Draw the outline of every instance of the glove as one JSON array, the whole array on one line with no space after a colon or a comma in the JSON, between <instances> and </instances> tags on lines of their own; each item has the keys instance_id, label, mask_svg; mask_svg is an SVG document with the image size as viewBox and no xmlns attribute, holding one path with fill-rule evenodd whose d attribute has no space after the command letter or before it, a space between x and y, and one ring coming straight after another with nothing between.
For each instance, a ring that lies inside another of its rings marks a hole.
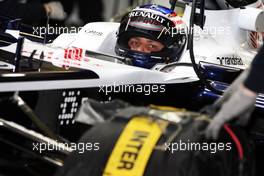
<instances>
[{"instance_id":1,"label":"glove","mask_svg":"<svg viewBox=\"0 0 264 176\"><path fill-rule=\"evenodd\" d=\"M255 106L255 102L257 97L257 94L253 93L249 90L243 86L240 86L236 92L225 102L223 104L219 112L218 112L210 123L206 130L205 134L207 138L210 138L217 139L219 132L221 128L226 122L231 120L237 117L239 123L243 123L245 125L248 121L252 112L253 112Z\"/></svg>"},{"instance_id":2,"label":"glove","mask_svg":"<svg viewBox=\"0 0 264 176\"><path fill-rule=\"evenodd\" d=\"M223 103L227 101L233 93L237 91L239 86L244 82L247 77L249 73L250 69L247 69L243 71L239 76L228 88L225 92L222 97L215 101L212 105L208 105L204 107L200 110L200 113L206 114L211 117L215 116L218 111L220 110Z\"/></svg>"},{"instance_id":3,"label":"glove","mask_svg":"<svg viewBox=\"0 0 264 176\"><path fill-rule=\"evenodd\" d=\"M50 1L52 2L45 3L44 6L45 9L47 14L51 19L60 20L64 20L66 17L66 12L65 14L64 9L62 5L59 1Z\"/></svg>"}]
</instances>

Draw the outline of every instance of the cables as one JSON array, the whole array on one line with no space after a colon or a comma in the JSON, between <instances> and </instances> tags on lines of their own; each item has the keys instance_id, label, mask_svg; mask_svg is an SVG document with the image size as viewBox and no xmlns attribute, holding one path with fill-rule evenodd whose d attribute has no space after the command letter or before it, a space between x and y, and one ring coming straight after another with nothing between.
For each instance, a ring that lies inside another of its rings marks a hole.
<instances>
[{"instance_id":1,"label":"cables","mask_svg":"<svg viewBox=\"0 0 264 176\"><path fill-rule=\"evenodd\" d=\"M236 135L228 125L229 124L225 124L224 127L224 128L231 138L235 144L238 152L239 158L239 169L238 167L239 176L243 176L244 174L243 175L244 169L244 151L241 143Z\"/></svg>"},{"instance_id":2,"label":"cables","mask_svg":"<svg viewBox=\"0 0 264 176\"><path fill-rule=\"evenodd\" d=\"M234 142L237 148L240 160L242 161L244 157L244 153L243 148L238 138L235 134L227 124L226 125L225 123L224 128L226 131L230 136Z\"/></svg>"}]
</instances>

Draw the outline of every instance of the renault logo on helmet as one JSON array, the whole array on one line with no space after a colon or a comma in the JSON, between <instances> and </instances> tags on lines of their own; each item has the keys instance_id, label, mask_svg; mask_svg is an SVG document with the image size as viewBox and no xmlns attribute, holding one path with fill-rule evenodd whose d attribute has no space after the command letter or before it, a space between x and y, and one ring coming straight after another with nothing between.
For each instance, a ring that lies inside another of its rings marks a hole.
<instances>
[{"instance_id":1,"label":"renault logo on helmet","mask_svg":"<svg viewBox=\"0 0 264 176\"><path fill-rule=\"evenodd\" d=\"M136 17L142 17L151 19L155 20L160 23L161 23L161 24L165 22L165 18L162 17L156 14L150 12L138 11L133 11L129 14L129 18Z\"/></svg>"}]
</instances>

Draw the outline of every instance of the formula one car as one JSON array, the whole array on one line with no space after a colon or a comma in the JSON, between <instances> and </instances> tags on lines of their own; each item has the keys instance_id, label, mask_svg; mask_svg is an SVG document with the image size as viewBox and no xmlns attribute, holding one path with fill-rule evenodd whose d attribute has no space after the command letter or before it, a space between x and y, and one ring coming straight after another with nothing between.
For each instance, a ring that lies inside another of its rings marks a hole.
<instances>
[{"instance_id":1,"label":"formula one car","mask_svg":"<svg viewBox=\"0 0 264 176\"><path fill-rule=\"evenodd\" d=\"M1 55L1 70L2 70L0 86L1 108L5 110L0 112L0 140L4 143L3 150L9 151L0 155L0 164L3 157L4 164L0 166L0 174L9 175L52 175L57 168L63 165L63 161L70 151L67 147L61 152L54 152L40 153L32 152L26 141L31 140L35 142L49 142L59 147L58 141L77 141L80 136L88 127L75 121L74 117L81 103L88 98L94 98L102 101L106 101L118 98L137 105L155 104L170 105L196 110L211 102L220 95L243 69L247 67L256 53L260 41L252 40L251 44L247 43L254 38L246 38L252 36L262 36L256 31L264 31L259 25L253 27L237 23L244 13L256 13L255 24L261 12L248 7L244 9L214 10L204 10L206 18L205 23L202 9L195 20L191 6L187 6L182 20L188 24L196 23L206 32L194 33L194 40L188 39L193 42L193 46L187 43L179 61L173 63L156 65L151 69L147 69L131 66L129 58L125 58L115 55L114 50L116 39L115 34L119 23L94 23L88 24L77 34L63 34L50 43L44 40L45 44L33 41L32 37L19 38L19 30L13 30L18 22L4 19L5 32L1 34L0 49L4 51ZM250 131L254 136L259 145L262 145L264 131L262 127L254 125ZM257 109L254 116L258 117L262 115L264 107L264 97L261 93L256 103ZM56 71L40 72L47 65L55 65ZM225 26L224 33L219 32L214 36L215 29L220 26ZM195 60L190 56L189 51L194 50ZM253 6L258 7L261 2L255 2ZM252 30L255 27L255 32L248 32L243 29ZM256 124L261 124L261 119L257 118ZM15 53L15 57L10 58L10 53ZM215 19L222 19L216 23ZM35 131L27 131L31 128Z\"/></svg>"},{"instance_id":2,"label":"formula one car","mask_svg":"<svg viewBox=\"0 0 264 176\"><path fill-rule=\"evenodd\" d=\"M97 88L105 95L125 93L124 97L129 97L128 99L133 100L134 93L132 97L126 95L132 92L142 93L143 97L149 96L152 87L148 85L159 85L150 97L155 97L159 97L159 93L165 93L163 85L166 87L167 96L163 96L164 102L169 101L165 99L178 92L180 96L182 91L189 87L192 93L194 89L191 85L207 78L212 81L207 87L222 91L227 85L218 82L229 83L245 68L249 65L262 41L262 33L264 30L261 19L263 18L263 11L256 8L262 8L262 3L258 1L243 8L237 8L225 10L212 10L213 7L205 3L206 10L202 11L198 20L194 21L197 25L194 26L193 39L193 48L190 45L191 38L185 40L184 48L177 62L167 63L158 63L151 69L145 69L130 65L131 59L115 55L116 33L120 23L103 22L91 23L86 25L76 34L62 34L53 41L46 44L32 41L32 37L28 37L18 39L19 34L19 30L10 30L18 28L17 21L5 19L2 21L5 31L3 38L1 50L11 53L16 53L15 59L5 58L2 68L17 71L21 65L20 57L25 57L30 59L29 63L25 60L27 67L33 67L32 60L49 63L63 69L76 68L83 70L88 70L97 78L91 79L76 80L68 84L55 84L48 82L44 86L27 82L20 82L15 86L11 86L9 82L1 82L0 91L4 92L9 91L22 91L59 89L82 88ZM180 24L184 23L189 24L191 11L190 5L186 5L185 11L183 17L177 17L175 23ZM174 91L174 85L186 87L180 91ZM261 94L257 106L263 108L263 102ZM193 50L194 60L190 56L189 51ZM146 85L137 90L137 84ZM184 24L184 30L187 36L188 30ZM34 28L35 33L42 32ZM169 28L165 30L174 33ZM128 88L124 85L132 85ZM198 64L199 68L193 67ZM38 67L44 64L37 64ZM157 101L162 102L162 98ZM157 6L152 8L161 8ZM209 81L201 81L204 83ZM154 100L151 98L149 102Z\"/></svg>"},{"instance_id":3,"label":"formula one car","mask_svg":"<svg viewBox=\"0 0 264 176\"><path fill-rule=\"evenodd\" d=\"M129 58L123 58L115 54L116 33L120 23L102 22L103 23L91 23L86 25L76 34L62 34L51 43L43 45L43 43L34 42L25 38L21 52L22 56L28 57L45 61L59 67L72 67L94 71L98 75L100 79L94 80L91 86L103 84L112 85L114 79L116 84L156 83L163 83L167 84L172 83L191 82L197 79L192 69L187 66L183 68L175 67L173 63L169 64L161 64L155 65L151 70L141 69L136 67L126 66L129 62ZM261 7L262 3L258 1L244 9L214 10L205 10L206 19L202 29L196 26L194 30L194 47L196 63L205 62L243 69L249 65L256 52L262 40L262 36L259 32L264 31L263 27L259 22L262 17L262 11L251 7ZM185 49L182 53L177 63L191 63L187 45L185 45ZM179 18L176 23L184 22L188 24L190 13L190 6L187 5L183 18ZM17 44L10 39L10 45L0 48L4 50L15 54ZM17 37L18 33L7 28L5 32ZM249 13L255 14L255 19L247 19L243 17ZM39 34L44 31L40 29L34 29L34 34ZM7 23L6 27L11 26L12 21ZM137 75L139 74L145 75L143 79ZM99 55L106 56L101 60ZM45 32L49 31L49 25ZM123 63L127 64L118 64L114 62ZM224 20L214 20L219 18ZM96 52L98 56L93 56ZM125 70L123 75L121 70ZM207 49L210 45L210 50ZM163 72L170 72L169 74ZM153 71L158 70L158 72Z\"/></svg>"}]
</instances>

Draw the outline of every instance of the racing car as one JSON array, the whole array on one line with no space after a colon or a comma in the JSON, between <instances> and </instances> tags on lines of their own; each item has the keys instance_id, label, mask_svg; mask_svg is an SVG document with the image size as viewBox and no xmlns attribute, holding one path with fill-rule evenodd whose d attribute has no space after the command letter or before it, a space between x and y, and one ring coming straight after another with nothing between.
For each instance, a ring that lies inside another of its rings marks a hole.
<instances>
[{"instance_id":1,"label":"racing car","mask_svg":"<svg viewBox=\"0 0 264 176\"><path fill-rule=\"evenodd\" d=\"M203 72L203 78L206 77L207 87L199 79L191 61L188 49L186 44L179 60L174 63L155 65L151 70L130 65L129 59L115 55L114 49L116 38L116 32L120 23L92 23L85 25L78 34L63 34L50 43L46 44L35 42L28 38L22 39L18 37L19 31L6 28L5 37L1 43L1 49L9 53L15 53L14 60L4 60L1 67L15 73L1 73L0 91L2 99L1 103L6 111L2 112L1 116L8 116L8 121L4 120L0 123L7 125L8 136L10 131L17 131L24 136L34 136L34 140L50 140L34 132L28 133L25 128L32 128L25 114L21 115L21 109L15 111L5 107L21 105L21 96L24 101L23 105L28 104L46 124L60 135L72 141L76 140L83 127L76 124L73 117L81 103L87 98L93 97L103 101L119 98L129 101L135 104L147 104L151 103L177 106L196 110L218 97L241 71L249 65L256 52L258 40L253 47L247 43L250 32L241 29L237 23L239 15L251 7L245 9L215 10L205 10L206 19L204 24L200 23L203 28L210 30L212 26L215 30L218 26L225 26L231 34L221 33L214 36L211 32L202 32L194 35L193 49L195 53L195 64L199 65L199 70ZM68 70L74 67L82 71L38 72L18 72L22 61L32 66L31 61L37 60L40 71L43 62ZM63 163L52 159L54 154L49 153L40 159L50 167L60 167ZM120 90L123 85L133 85L140 93L123 92L114 90L117 86ZM186 6L183 21L188 24L190 20L191 6ZM256 116L263 111L263 97L261 93L256 104L259 111ZM150 94L146 93L149 89L149 85L157 87L159 91ZM19 145L9 140L5 142L16 148L23 144L23 140ZM60 155L61 161L69 151L67 147ZM11 115L17 116L22 115L22 119L10 118ZM253 4L255 8L261 5L259 1ZM262 129L256 129L252 131L259 134ZM255 30L254 35L261 36ZM10 121L16 122L21 125L10 123ZM13 92L19 91L19 96ZM164 87L166 91L161 95ZM34 172L29 168L27 172ZM225 20L215 21L220 18ZM32 113L26 115L32 117ZM46 135L56 139L47 133ZM50 141L58 145L56 141ZM75 134L70 133L73 129ZM197 30L201 28L196 26Z\"/></svg>"},{"instance_id":2,"label":"racing car","mask_svg":"<svg viewBox=\"0 0 264 176\"><path fill-rule=\"evenodd\" d=\"M114 77L116 84L156 83L172 83L194 81L196 76L189 67L181 68L172 68L173 62L168 69L167 63L154 65L150 70L142 69L124 64L119 64L127 61L126 59L116 55L114 48L117 40L116 33L118 31L119 23L105 22L88 23L76 34L62 34L51 43L46 44L35 42L25 38L21 52L22 56L38 59L48 62L60 67L74 67L94 71L101 79L96 81L90 86L99 85L101 81L107 84L112 84ZM247 67L256 53L256 49L261 45L262 37L260 32L264 31L263 26L257 26L253 29L237 22L242 18L244 13L261 13L251 22L257 25L263 14L256 8L262 8L262 3L259 0L243 9L238 8L226 10L205 10L206 19L202 29L196 26L194 30L194 46L196 63L205 62L242 69ZM183 17L176 20L175 23L179 24L182 23L188 24L191 8L187 4ZM186 44L185 49L176 63L191 63L189 54ZM9 45L0 49L8 52L15 53L17 44L11 41ZM19 34L17 31L6 28L4 32L10 34L17 38ZM134 73L145 75L147 79L138 78L133 80ZM93 55L95 54L107 57L101 59ZM123 75L132 73L129 80ZM6 25L10 27L13 21L9 21ZM125 74L121 74L122 70L127 70ZM36 30L35 33L39 34L41 31ZM183 71L187 77L182 75ZM165 75L164 72L171 72ZM214 20L219 18L224 20ZM207 49L210 45L210 50ZM117 72L116 68L120 69ZM153 71L158 70L158 72Z\"/></svg>"},{"instance_id":3,"label":"racing car","mask_svg":"<svg viewBox=\"0 0 264 176\"><path fill-rule=\"evenodd\" d=\"M70 34L62 34L53 41L41 43L32 41L32 35L18 39L19 35L18 26L16 20L4 19L5 33L3 40L1 50L10 53L16 53L14 59L6 58L2 68L8 69L12 71L16 71L16 66L21 65L19 57L24 57L41 62L45 62L66 70L70 68L77 68L83 70L88 70L97 78L91 79L74 80L70 83L59 83L45 82L45 86L28 82L19 82L14 86L8 82L1 82L0 92L13 91L48 90L55 89L88 88L94 88L99 89L99 92L109 97L116 95L120 96L136 103L137 95L149 103L161 96L156 92L165 93L157 102L174 102L172 99L166 100L166 98L170 98L172 94L186 95L185 90L189 90L190 98L204 91L198 90L203 77L213 81L206 86L212 89L220 89L220 93L241 71L249 65L262 41L262 32L264 28L261 22L263 17L262 2L257 1L243 8L236 8L225 10L214 9L214 6L205 4L205 11L199 16L204 16L202 20L198 21L193 30L193 47L188 46L187 38L183 43L183 48L177 61L168 63L158 63L149 69L141 68L131 64L131 59L116 54L115 49L117 38L116 33L120 25L119 23L109 22L100 22L90 23L84 26L78 33ZM187 26L190 20L191 6L187 4L182 18L177 15L174 22L184 30L184 35L188 36L188 30ZM150 8L160 12L168 10L156 5L147 5L140 8ZM263 109L263 95L260 95L256 105ZM191 59L189 52L191 47L194 52L194 59ZM152 86L149 85L155 85L155 92L150 95ZM199 65L199 69L193 69L194 65ZM206 95L212 90L205 89ZM172 32L171 29L165 29L165 32ZM254 16L251 18L245 18L250 14ZM187 107L195 107L193 104ZM203 76L198 72L203 72ZM214 20L219 18L223 20ZM37 64L39 67L43 64Z\"/></svg>"}]
</instances>

